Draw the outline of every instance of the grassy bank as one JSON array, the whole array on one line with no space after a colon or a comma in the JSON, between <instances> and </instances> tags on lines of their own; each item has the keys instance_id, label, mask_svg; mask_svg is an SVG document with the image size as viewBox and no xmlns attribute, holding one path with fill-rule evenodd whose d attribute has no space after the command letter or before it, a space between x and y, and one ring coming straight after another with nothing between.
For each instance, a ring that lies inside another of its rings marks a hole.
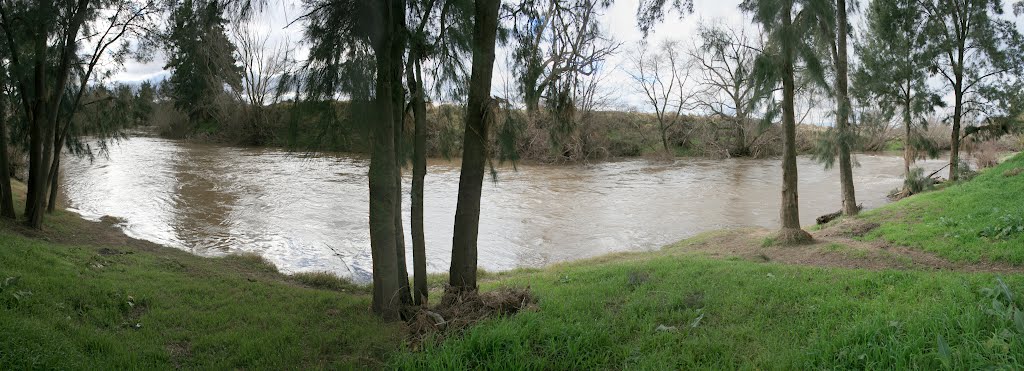
<instances>
[{"instance_id":1,"label":"grassy bank","mask_svg":"<svg viewBox=\"0 0 1024 371\"><path fill-rule=\"evenodd\" d=\"M913 247L936 253L945 258L956 261L981 262L985 261L1004 262L1016 265L1024 264L1024 174L1024 156L1014 156L996 167L984 172L971 181L950 186L942 191L925 193L879 209L866 212L865 219L882 225L867 238L881 238L894 244Z\"/></svg>"},{"instance_id":2,"label":"grassy bank","mask_svg":"<svg viewBox=\"0 0 1024 371\"><path fill-rule=\"evenodd\" d=\"M370 296L361 288L314 275L293 277L279 274L274 267L257 256L232 256L216 259L198 257L182 251L128 239L107 224L84 221L69 213L59 212L48 220L45 233L36 235L6 221L0 229L0 347L0 369L66 369L187 368L254 369L379 367L402 341L400 326L378 322L369 312Z\"/></svg>"},{"instance_id":3,"label":"grassy bank","mask_svg":"<svg viewBox=\"0 0 1024 371\"><path fill-rule=\"evenodd\" d=\"M203 258L123 237L105 223L89 223L63 212L51 218L45 234L33 234L7 223L0 231L0 368L153 368L157 367L250 368L552 368L556 369L631 368L659 369L708 368L1023 368L1024 360L1024 279L1011 256L1021 249L1021 236L1013 233L1004 240L981 237L959 240L946 236L948 229L933 227L938 220L964 220L962 236L1001 219L997 213L983 214L991 205L1024 205L1024 176L1003 176L1024 163L1020 156L964 184L908 199L815 232L818 244L798 247L762 247L764 230L738 230L703 234L654 252L613 255L543 268L488 275L481 288L529 287L538 299L537 308L511 317L485 320L466 331L424 341L416 352L408 350L402 325L380 323L369 314L369 297L363 289L326 276L284 276L255 257Z\"/></svg>"}]
</instances>

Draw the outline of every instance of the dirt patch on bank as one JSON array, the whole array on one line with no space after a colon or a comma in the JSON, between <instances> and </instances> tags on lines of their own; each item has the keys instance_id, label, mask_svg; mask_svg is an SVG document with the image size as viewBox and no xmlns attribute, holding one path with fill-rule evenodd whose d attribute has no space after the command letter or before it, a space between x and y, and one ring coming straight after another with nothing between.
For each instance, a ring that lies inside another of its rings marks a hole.
<instances>
[{"instance_id":1,"label":"dirt patch on bank","mask_svg":"<svg viewBox=\"0 0 1024 371\"><path fill-rule=\"evenodd\" d=\"M858 239L877 227L878 224L855 219L840 222L813 233L814 242L795 246L778 246L771 243L776 231L759 228L740 229L715 232L701 236L667 247L665 251L669 253L699 253L718 258L738 258L755 262L774 262L810 266L881 270L888 269L925 270L932 271L939 270L967 272L1024 273L1024 267L988 262L978 263L952 262L931 253L901 246L895 246L881 240L863 241Z\"/></svg>"}]
</instances>

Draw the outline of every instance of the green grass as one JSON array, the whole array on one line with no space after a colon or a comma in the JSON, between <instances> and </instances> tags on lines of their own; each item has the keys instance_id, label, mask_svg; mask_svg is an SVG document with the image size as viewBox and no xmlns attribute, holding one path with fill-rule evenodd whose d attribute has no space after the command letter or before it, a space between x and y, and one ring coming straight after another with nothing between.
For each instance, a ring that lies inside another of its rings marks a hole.
<instances>
[{"instance_id":1,"label":"green grass","mask_svg":"<svg viewBox=\"0 0 1024 371\"><path fill-rule=\"evenodd\" d=\"M336 278L313 274L294 276L281 275L271 264L257 255L231 255L224 258L202 258L176 249L159 247L113 246L106 242L66 245L22 236L11 222L0 222L0 369L120 369L183 368L249 369L316 368L356 368L379 367L402 342L402 331L398 325L382 323L369 313L370 298L365 288ZM81 220L71 213L59 211L47 218L45 237L71 234L103 242L105 227ZM24 202L24 185L15 183L18 207Z\"/></svg>"},{"instance_id":2,"label":"green grass","mask_svg":"<svg viewBox=\"0 0 1024 371\"><path fill-rule=\"evenodd\" d=\"M1018 155L996 167L985 171L971 181L949 186L940 191L925 193L865 213L863 218L880 223L881 227L869 234L867 238L882 238L892 243L917 248L935 253L950 260L975 262L984 261L1004 262L1016 265L1024 264L1024 176L1004 176L1008 172L1017 168L1024 168L1024 155Z\"/></svg>"},{"instance_id":3,"label":"green grass","mask_svg":"<svg viewBox=\"0 0 1024 371\"><path fill-rule=\"evenodd\" d=\"M992 302L981 290L995 285L995 278L987 274L973 274L821 269L654 253L619 261L574 263L505 279L485 286L529 286L539 298L539 311L521 313L510 319L489 320L467 331L463 336L426 344L423 352L398 354L391 366L404 369L458 369L481 368L512 369L707 369L915 368L940 369L944 358L938 351L938 339L941 335L951 349L948 360L953 368L979 368L987 365L1023 368L1024 329L1015 329L1013 322L985 312ZM1024 294L1024 277L1007 277L1011 289ZM637 286L629 277L639 275L649 278ZM662 325L676 329L672 331L656 331ZM1019 294L1013 303L1021 308Z\"/></svg>"},{"instance_id":4,"label":"green grass","mask_svg":"<svg viewBox=\"0 0 1024 371\"><path fill-rule=\"evenodd\" d=\"M382 324L368 313L369 297L301 287L272 270L261 260L247 258L205 259L174 252L103 255L95 247L51 245L0 231L0 283L10 277L13 283L0 291L0 327L5 335L0 338L0 369L57 368L150 368L177 365L188 368L233 368L350 367L375 365L401 341L397 327Z\"/></svg>"}]
</instances>

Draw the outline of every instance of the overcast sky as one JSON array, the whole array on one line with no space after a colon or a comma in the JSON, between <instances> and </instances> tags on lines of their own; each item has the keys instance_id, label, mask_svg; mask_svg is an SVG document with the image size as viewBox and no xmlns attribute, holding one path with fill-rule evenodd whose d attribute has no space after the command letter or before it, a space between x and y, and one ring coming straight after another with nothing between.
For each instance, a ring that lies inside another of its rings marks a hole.
<instances>
[{"instance_id":1,"label":"overcast sky","mask_svg":"<svg viewBox=\"0 0 1024 371\"><path fill-rule=\"evenodd\" d=\"M615 40L623 43L618 53L608 60L605 67L607 71L601 86L612 100L607 108L651 111L645 105L642 94L636 89L628 74L624 70L627 66L627 56L644 37L636 26L636 12L639 0L617 0L602 16L602 26ZM688 47L694 38L697 27L701 22L739 27L753 28L749 16L737 9L741 0L694 0L694 13L682 16L674 11L667 12L664 22L657 25L648 37L646 42L656 45L667 40L678 40ZM271 44L285 42L300 43L302 38L302 25L299 21L287 28L287 24L303 13L300 2L295 0L286 0L279 2L273 2L249 24L271 38ZM114 75L113 80L132 83L138 83L146 80L158 82L170 74L163 69L165 58L158 54L154 60L146 63L131 61L126 64L123 69ZM506 48L499 48L493 79L493 95L505 96L507 91L514 91L513 80L509 73ZM857 14L852 17L855 33L861 22L861 15ZM295 55L301 60L307 55L300 44ZM827 113L821 112L812 121L827 121ZM1024 18L1016 17L1018 29L1024 31Z\"/></svg>"}]
</instances>

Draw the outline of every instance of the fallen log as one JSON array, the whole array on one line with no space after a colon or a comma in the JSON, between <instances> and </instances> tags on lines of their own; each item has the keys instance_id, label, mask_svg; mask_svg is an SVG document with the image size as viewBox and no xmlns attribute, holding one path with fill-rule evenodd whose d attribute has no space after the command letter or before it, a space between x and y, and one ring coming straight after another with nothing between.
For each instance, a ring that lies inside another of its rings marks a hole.
<instances>
[{"instance_id":1,"label":"fallen log","mask_svg":"<svg viewBox=\"0 0 1024 371\"><path fill-rule=\"evenodd\" d=\"M842 210L840 210L835 212L823 215L816 218L817 225L823 225L828 223L842 216L843 214ZM857 208L858 211L863 209L863 205L858 205Z\"/></svg>"}]
</instances>

